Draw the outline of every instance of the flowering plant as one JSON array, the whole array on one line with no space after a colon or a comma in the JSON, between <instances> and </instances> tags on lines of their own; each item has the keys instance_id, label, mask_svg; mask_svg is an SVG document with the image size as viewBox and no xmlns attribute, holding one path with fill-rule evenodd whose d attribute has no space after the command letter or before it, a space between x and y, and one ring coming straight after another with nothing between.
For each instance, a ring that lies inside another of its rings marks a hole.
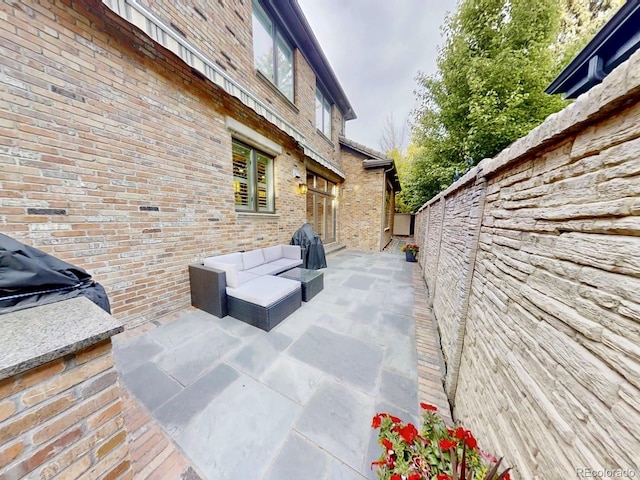
<instances>
[{"instance_id":1,"label":"flowering plant","mask_svg":"<svg viewBox=\"0 0 640 480\"><path fill-rule=\"evenodd\" d=\"M414 256L419 252L419 248L421 248L416 244L406 244L408 245L403 245L401 248L401 252L410 251Z\"/></svg>"},{"instance_id":2,"label":"flowering plant","mask_svg":"<svg viewBox=\"0 0 640 480\"><path fill-rule=\"evenodd\" d=\"M448 429L436 412L438 408L422 402L423 416L423 426L420 432L410 423L403 423L400 418L384 413L375 414L372 421L372 428L379 429L379 442L383 447L383 452L377 461L372 462L372 467L378 467L378 477L382 480L510 480L509 469L497 474L501 461L479 449L476 440L470 431L459 426L455 429Z\"/></svg>"}]
</instances>

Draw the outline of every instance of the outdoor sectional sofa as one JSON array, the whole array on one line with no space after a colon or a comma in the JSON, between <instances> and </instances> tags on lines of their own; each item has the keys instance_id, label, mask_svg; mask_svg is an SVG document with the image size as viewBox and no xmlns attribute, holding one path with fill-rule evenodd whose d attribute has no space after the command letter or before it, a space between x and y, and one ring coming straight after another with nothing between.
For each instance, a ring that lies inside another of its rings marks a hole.
<instances>
[{"instance_id":1,"label":"outdoor sectional sofa","mask_svg":"<svg viewBox=\"0 0 640 480\"><path fill-rule=\"evenodd\" d=\"M301 247L296 245L278 245L278 246L205 258L203 262L189 265L189 270L191 293L191 304L196 307L220 318L228 315L262 329L268 331L301 306L302 296L300 282L275 276L303 264Z\"/></svg>"}]
</instances>

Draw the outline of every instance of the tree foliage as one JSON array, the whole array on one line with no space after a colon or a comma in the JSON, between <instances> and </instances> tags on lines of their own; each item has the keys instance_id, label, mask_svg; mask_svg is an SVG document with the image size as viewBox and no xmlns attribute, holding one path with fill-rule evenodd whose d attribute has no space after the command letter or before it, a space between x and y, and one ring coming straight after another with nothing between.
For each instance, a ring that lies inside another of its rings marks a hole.
<instances>
[{"instance_id":1,"label":"tree foliage","mask_svg":"<svg viewBox=\"0 0 640 480\"><path fill-rule=\"evenodd\" d=\"M473 0L461 0L457 11L446 19L444 30L446 41L438 56L438 74L430 76L419 74L416 94L420 104L416 110L412 133L413 152L410 172L403 185L406 203L414 210L451 183L454 177L485 158L492 157L539 124L549 115L563 108L568 103L557 96L550 96L543 91L557 74L567 56L583 46L585 36L592 35L612 11L623 0Z\"/></svg>"},{"instance_id":2,"label":"tree foliage","mask_svg":"<svg viewBox=\"0 0 640 480\"><path fill-rule=\"evenodd\" d=\"M388 154L396 149L400 154L405 146L405 142L407 138L407 127L408 123L406 120L399 125L397 125L394 119L393 113L386 115L383 121L381 134L380 135L378 141L381 151Z\"/></svg>"},{"instance_id":3,"label":"tree foliage","mask_svg":"<svg viewBox=\"0 0 640 480\"><path fill-rule=\"evenodd\" d=\"M563 0L560 21L560 31L554 49L557 53L556 57L558 61L556 70L559 71L577 55L611 16L615 12L621 7L625 0Z\"/></svg>"}]
</instances>

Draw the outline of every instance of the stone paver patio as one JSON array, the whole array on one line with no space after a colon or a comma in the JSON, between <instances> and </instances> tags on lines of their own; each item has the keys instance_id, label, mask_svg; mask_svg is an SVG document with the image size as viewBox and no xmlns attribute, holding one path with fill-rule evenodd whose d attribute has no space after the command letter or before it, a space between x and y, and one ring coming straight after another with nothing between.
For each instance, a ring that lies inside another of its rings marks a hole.
<instances>
[{"instance_id":1,"label":"stone paver patio","mask_svg":"<svg viewBox=\"0 0 640 480\"><path fill-rule=\"evenodd\" d=\"M174 321L132 338L116 340L115 353L118 370L125 386L173 440L203 478L219 480L238 478L280 480L304 478L352 480L376 477L369 464L379 455L376 432L369 427L375 412L385 411L414 422L418 420L418 359L416 355L416 322L414 316L414 285L416 264L407 263L397 254L376 254L342 250L329 256L323 291L268 333L228 317L219 319L201 311L190 311Z\"/></svg>"}]
</instances>

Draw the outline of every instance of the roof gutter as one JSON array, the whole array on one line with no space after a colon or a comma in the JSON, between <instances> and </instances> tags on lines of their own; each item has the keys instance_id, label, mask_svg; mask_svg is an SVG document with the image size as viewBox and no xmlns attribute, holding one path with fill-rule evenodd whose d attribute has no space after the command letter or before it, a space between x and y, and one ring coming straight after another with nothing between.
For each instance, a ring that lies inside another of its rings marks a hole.
<instances>
[{"instance_id":1,"label":"roof gutter","mask_svg":"<svg viewBox=\"0 0 640 480\"><path fill-rule=\"evenodd\" d=\"M575 98L601 82L610 72L627 59L640 47L640 0L628 0L584 48L544 91L549 94L563 93L565 98Z\"/></svg>"},{"instance_id":2,"label":"roof gutter","mask_svg":"<svg viewBox=\"0 0 640 480\"><path fill-rule=\"evenodd\" d=\"M342 112L345 120L351 120L356 118L356 114L334 72L299 5L297 0L286 0L282 1L270 0L270 6L281 15L286 25L290 28L290 32L299 44L300 50L304 55L317 73L322 87ZM282 3L290 8L282 8Z\"/></svg>"}]
</instances>

